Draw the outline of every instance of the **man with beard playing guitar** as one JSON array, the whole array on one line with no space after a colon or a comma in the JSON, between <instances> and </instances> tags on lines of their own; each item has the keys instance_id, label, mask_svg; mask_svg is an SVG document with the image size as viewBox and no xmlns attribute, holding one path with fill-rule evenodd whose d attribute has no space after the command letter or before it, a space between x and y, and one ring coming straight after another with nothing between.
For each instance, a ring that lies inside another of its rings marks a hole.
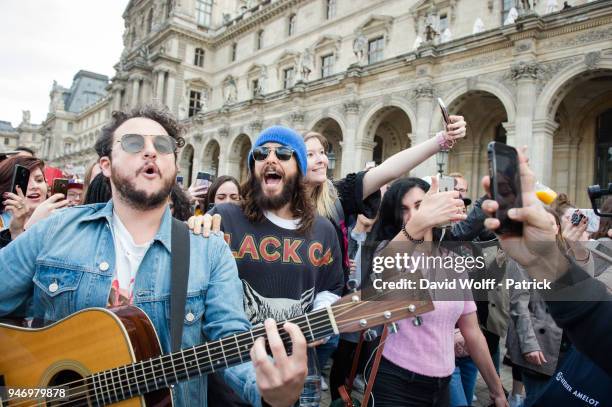
<instances>
[{"instance_id":1,"label":"man with beard playing guitar","mask_svg":"<svg viewBox=\"0 0 612 407\"><path fill-rule=\"evenodd\" d=\"M115 112L109 125L104 128L95 146L104 175L110 178L113 198L106 204L79 206L61 211L36 225L0 251L0 267L3 277L3 286L0 290L0 316L8 315L30 300L33 316L48 322L56 321L86 308L134 304L147 314L156 330L164 353L168 353L171 347L168 311L171 276L171 216L167 201L177 173L177 147L184 141L180 136L181 128L177 121L166 112L147 107L130 113ZM190 233L190 252L185 319L181 346L185 348L250 329L250 325L243 311L242 288L230 250L220 237L205 239ZM263 338L257 339L251 351L252 364L247 363L223 370L222 376L240 395L254 405L261 405L261 398L272 406L286 406L298 399L306 373L305 339L297 325L286 323L283 327L291 337L293 354L287 356L274 321L266 319L265 326L274 361L267 356ZM177 385L172 394L177 405L206 406L207 376L198 377Z\"/></svg>"}]
</instances>

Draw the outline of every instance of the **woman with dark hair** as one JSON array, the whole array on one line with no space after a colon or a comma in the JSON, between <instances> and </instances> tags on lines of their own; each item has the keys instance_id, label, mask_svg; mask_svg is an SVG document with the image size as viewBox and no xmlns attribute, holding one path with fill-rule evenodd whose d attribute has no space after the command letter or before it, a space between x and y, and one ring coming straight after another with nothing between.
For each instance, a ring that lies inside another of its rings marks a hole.
<instances>
[{"instance_id":1,"label":"woman with dark hair","mask_svg":"<svg viewBox=\"0 0 612 407\"><path fill-rule=\"evenodd\" d=\"M507 405L500 379L495 370L486 341L479 327L474 302L470 299L437 301L434 296L434 310L421 315L419 325L408 319L398 321L399 331L386 339L382 358L373 388L372 399L377 407L392 406L446 406L450 404L449 383L455 367L454 338L456 325L458 326L475 363L488 386L491 398L497 407ZM402 178L392 184L383 197L378 218L368 239L371 247L377 246L375 252L367 255L368 264L392 242L418 250L423 242L437 242L439 238L436 228L447 223L465 219L463 212L463 203L457 191L437 192L438 182L434 176L431 186L421 179L413 178ZM421 270L424 278L433 277L439 270L431 268ZM432 250L431 255L442 255L442 249L431 246L422 250ZM471 298L468 289L460 297ZM453 255L447 252L444 256Z\"/></svg>"},{"instance_id":2,"label":"woman with dark hair","mask_svg":"<svg viewBox=\"0 0 612 407\"><path fill-rule=\"evenodd\" d=\"M47 199L47 186L43 171L45 162L37 158L18 155L5 160L0 163L0 192L3 198L0 204L0 230L3 230L2 241L2 246L13 240L27 228L31 226L37 221L48 216L56 209L66 206L67 202L62 194L57 194ZM11 191L14 169L16 165L21 165L30 171L28 186L26 191L17 190L17 195Z\"/></svg>"},{"instance_id":3,"label":"woman with dark hair","mask_svg":"<svg viewBox=\"0 0 612 407\"><path fill-rule=\"evenodd\" d=\"M204 203L204 208L206 211L210 209L211 204L216 205L222 203L230 203L239 204L241 198L239 182L234 177L226 175L224 175L217 178L209 187Z\"/></svg>"},{"instance_id":4,"label":"woman with dark hair","mask_svg":"<svg viewBox=\"0 0 612 407\"><path fill-rule=\"evenodd\" d=\"M87 204L104 203L108 202L112 197L112 192L110 184L110 180L100 172L92 179L87 189L83 200L83 204Z\"/></svg>"}]
</instances>

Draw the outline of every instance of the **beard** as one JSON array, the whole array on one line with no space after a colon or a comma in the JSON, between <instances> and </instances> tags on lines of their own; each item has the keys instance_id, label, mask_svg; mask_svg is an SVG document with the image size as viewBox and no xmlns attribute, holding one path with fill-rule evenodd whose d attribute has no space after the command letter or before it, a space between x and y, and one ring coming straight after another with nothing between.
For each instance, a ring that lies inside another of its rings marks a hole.
<instances>
[{"instance_id":1,"label":"beard","mask_svg":"<svg viewBox=\"0 0 612 407\"><path fill-rule=\"evenodd\" d=\"M175 176L171 177L164 181L162 187L156 192L150 193L145 190L141 190L136 188L134 181L126 176L120 175L116 169L111 171L111 180L120 198L132 208L143 211L157 208L163 205L167 204L172 188L175 182Z\"/></svg>"},{"instance_id":2,"label":"beard","mask_svg":"<svg viewBox=\"0 0 612 407\"><path fill-rule=\"evenodd\" d=\"M266 196L262 188L263 177L255 176L253 179L253 193L254 203L263 210L278 210L288 203L292 202L292 198L299 188L299 178L298 174L294 174L293 176L283 179L283 187L280 194L273 196Z\"/></svg>"}]
</instances>

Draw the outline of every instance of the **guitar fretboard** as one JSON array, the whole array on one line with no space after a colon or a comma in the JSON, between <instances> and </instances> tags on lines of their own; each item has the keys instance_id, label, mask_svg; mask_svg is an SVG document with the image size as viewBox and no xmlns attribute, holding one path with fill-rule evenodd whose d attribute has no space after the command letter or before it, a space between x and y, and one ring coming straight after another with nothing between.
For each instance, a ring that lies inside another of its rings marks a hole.
<instances>
[{"instance_id":1,"label":"guitar fretboard","mask_svg":"<svg viewBox=\"0 0 612 407\"><path fill-rule=\"evenodd\" d=\"M250 360L250 350L257 338L265 336L265 328L261 326L251 330L169 354L93 374L85 378L85 384L71 391L71 400L76 401L81 399L97 405L106 405L168 387L180 382L246 362ZM332 317L328 309L323 309L288 320L300 327L309 343L326 337L334 333ZM278 329L288 354L291 353L291 339L278 323Z\"/></svg>"}]
</instances>

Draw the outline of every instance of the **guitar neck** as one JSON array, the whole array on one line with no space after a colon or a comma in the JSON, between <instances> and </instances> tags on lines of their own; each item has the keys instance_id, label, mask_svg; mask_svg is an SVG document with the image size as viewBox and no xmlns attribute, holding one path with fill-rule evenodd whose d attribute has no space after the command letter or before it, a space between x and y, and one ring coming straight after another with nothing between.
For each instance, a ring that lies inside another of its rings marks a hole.
<instances>
[{"instance_id":1,"label":"guitar neck","mask_svg":"<svg viewBox=\"0 0 612 407\"><path fill-rule=\"evenodd\" d=\"M265 337L265 328L261 326L248 331L169 354L93 374L86 378L86 385L91 398L96 400L96 404L101 405L110 404L171 386L177 383L249 361L251 348L258 337ZM300 327L309 343L338 332L330 308L312 312L289 320ZM288 353L291 353L291 341L287 332L282 329L283 322L279 322L277 326Z\"/></svg>"}]
</instances>

